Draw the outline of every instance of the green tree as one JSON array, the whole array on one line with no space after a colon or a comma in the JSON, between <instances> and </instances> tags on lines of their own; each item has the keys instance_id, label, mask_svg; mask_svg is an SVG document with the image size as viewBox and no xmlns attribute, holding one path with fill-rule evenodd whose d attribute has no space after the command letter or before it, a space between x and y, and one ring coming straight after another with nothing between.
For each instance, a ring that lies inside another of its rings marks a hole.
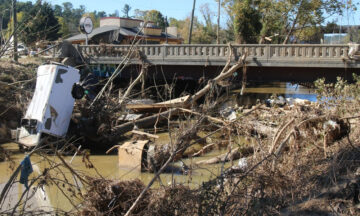
<instances>
[{"instance_id":1,"label":"green tree","mask_svg":"<svg viewBox=\"0 0 360 216\"><path fill-rule=\"evenodd\" d=\"M324 23L326 18L324 15L330 16L334 14L342 14L344 6L340 0L279 0L279 6L284 14L283 18L286 22L283 29L283 33L285 36L283 43L285 44L289 42L291 36L295 34L305 28L309 28L314 27L320 28L322 23Z\"/></svg>"},{"instance_id":2,"label":"green tree","mask_svg":"<svg viewBox=\"0 0 360 216\"><path fill-rule=\"evenodd\" d=\"M255 0L224 0L223 5L229 16L229 26L234 25L234 30L233 32L237 41L255 42L254 38L259 38L261 43L264 42L264 38L267 37L277 38L276 42L289 43L291 38L295 38L297 36L306 37L315 36L326 19L328 17L334 14L342 14L344 9L351 10L356 10L352 1L346 1L346 5L342 3L345 1L337 0L261 0L263 1ZM257 35L259 26L259 19L261 24L259 35ZM228 28L228 34L231 38L231 32ZM243 37L247 35L252 36L251 38ZM314 31L316 27L318 30Z\"/></svg>"},{"instance_id":3,"label":"green tree","mask_svg":"<svg viewBox=\"0 0 360 216\"><path fill-rule=\"evenodd\" d=\"M198 25L198 28L202 29L202 37L201 41L209 41L209 43L215 43L217 35L216 34L217 25L214 25L212 21L212 16L213 18L215 14L209 9L209 4L207 3L200 6L200 11L202 15L205 22L205 25Z\"/></svg>"},{"instance_id":4,"label":"green tree","mask_svg":"<svg viewBox=\"0 0 360 216\"><path fill-rule=\"evenodd\" d=\"M59 33L62 36L66 38L67 37L70 35L70 31L68 27L68 25L63 17L59 16L56 17L60 26Z\"/></svg>"},{"instance_id":5,"label":"green tree","mask_svg":"<svg viewBox=\"0 0 360 216\"><path fill-rule=\"evenodd\" d=\"M279 11L280 6L279 5L279 1L275 0L264 0L259 2L257 6L258 10L261 15L261 17L260 21L262 25L262 27L260 33L260 38L259 42L260 44L265 43L265 39L266 37L268 43L271 42L278 41L275 39L279 39L279 36L282 30L285 23L284 19L282 17L282 13L280 9Z\"/></svg>"},{"instance_id":6,"label":"green tree","mask_svg":"<svg viewBox=\"0 0 360 216\"><path fill-rule=\"evenodd\" d=\"M125 4L122 10L123 14L123 17L128 18L130 18L129 13L131 9L131 7L127 4Z\"/></svg>"},{"instance_id":7,"label":"green tree","mask_svg":"<svg viewBox=\"0 0 360 216\"><path fill-rule=\"evenodd\" d=\"M332 22L328 22L326 26L323 28L323 32L326 33L340 33L340 28L334 21Z\"/></svg>"},{"instance_id":8,"label":"green tree","mask_svg":"<svg viewBox=\"0 0 360 216\"><path fill-rule=\"evenodd\" d=\"M107 16L106 13L107 12L101 11L97 12L97 16L96 14L97 18L102 18Z\"/></svg>"},{"instance_id":9,"label":"green tree","mask_svg":"<svg viewBox=\"0 0 360 216\"><path fill-rule=\"evenodd\" d=\"M192 42L198 44L206 44L213 43L216 41L216 37L212 36L207 32L206 28L203 24L199 22L197 17L195 16L193 21ZM171 26L173 26L178 28L178 32L183 39L184 39L184 43L188 43L188 38L190 21L190 17L185 18L187 19L182 20L178 20L174 18L169 18L170 27Z\"/></svg>"},{"instance_id":10,"label":"green tree","mask_svg":"<svg viewBox=\"0 0 360 216\"><path fill-rule=\"evenodd\" d=\"M58 17L62 16L62 10L63 10L61 6L60 5L56 5L53 7L54 13L54 15Z\"/></svg>"},{"instance_id":11,"label":"green tree","mask_svg":"<svg viewBox=\"0 0 360 216\"><path fill-rule=\"evenodd\" d=\"M257 9L253 1L249 0L235 0L232 6L231 10L234 17L234 28L235 38L237 43L256 43L260 32L262 28L262 25L260 21L261 15Z\"/></svg>"},{"instance_id":12,"label":"green tree","mask_svg":"<svg viewBox=\"0 0 360 216\"><path fill-rule=\"evenodd\" d=\"M348 29L348 33L346 37L345 36L345 41L348 42L360 43L360 31L359 29L355 27L352 27Z\"/></svg>"},{"instance_id":13,"label":"green tree","mask_svg":"<svg viewBox=\"0 0 360 216\"><path fill-rule=\"evenodd\" d=\"M25 44L30 45L34 44L36 41L43 40L54 40L58 39L59 35L60 26L57 19L55 18L53 9L49 3L44 2L34 5L32 10L25 12L21 20L25 20L25 26L19 30L22 32L19 36L20 40L24 42Z\"/></svg>"},{"instance_id":14,"label":"green tree","mask_svg":"<svg viewBox=\"0 0 360 216\"><path fill-rule=\"evenodd\" d=\"M8 39L12 36L13 30L13 26L12 24L13 20L12 17L8 23L7 28L7 29L5 37ZM21 11L17 13L17 19L18 23L22 23L25 22L24 16L25 18L25 16L23 11Z\"/></svg>"},{"instance_id":15,"label":"green tree","mask_svg":"<svg viewBox=\"0 0 360 216\"><path fill-rule=\"evenodd\" d=\"M163 16L160 11L154 10L149 10L151 11L147 11L144 17L145 22L146 21L150 21L154 23L156 25L164 30L166 29L164 28L168 26L168 25Z\"/></svg>"}]
</instances>

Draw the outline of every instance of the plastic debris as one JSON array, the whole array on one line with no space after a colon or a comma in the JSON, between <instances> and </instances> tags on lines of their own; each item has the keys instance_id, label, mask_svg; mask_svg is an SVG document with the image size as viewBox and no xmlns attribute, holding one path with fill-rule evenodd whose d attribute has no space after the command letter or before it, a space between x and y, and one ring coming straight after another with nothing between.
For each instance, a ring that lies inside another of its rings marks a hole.
<instances>
[{"instance_id":1,"label":"plastic debris","mask_svg":"<svg viewBox=\"0 0 360 216\"><path fill-rule=\"evenodd\" d=\"M31 163L29 155L28 157L27 155L21 163L21 168L20 183L25 185L25 186L28 190L28 179L29 175L33 172L33 169Z\"/></svg>"}]
</instances>

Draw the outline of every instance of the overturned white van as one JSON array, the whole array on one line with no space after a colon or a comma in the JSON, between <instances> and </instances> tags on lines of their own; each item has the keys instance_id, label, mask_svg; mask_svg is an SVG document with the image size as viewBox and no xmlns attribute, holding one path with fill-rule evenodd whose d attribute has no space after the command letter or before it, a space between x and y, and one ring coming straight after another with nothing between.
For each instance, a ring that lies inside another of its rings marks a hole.
<instances>
[{"instance_id":1,"label":"overturned white van","mask_svg":"<svg viewBox=\"0 0 360 216\"><path fill-rule=\"evenodd\" d=\"M18 132L17 138L18 142L26 146L31 147L36 145L39 143L43 133L57 137L64 137L67 132L73 110L75 100L72 93L76 84L80 79L80 74L78 70L69 66L57 64L54 63L40 66L37 71L37 78L35 92L24 117L21 121L21 127L17 130Z\"/></svg>"}]
</instances>

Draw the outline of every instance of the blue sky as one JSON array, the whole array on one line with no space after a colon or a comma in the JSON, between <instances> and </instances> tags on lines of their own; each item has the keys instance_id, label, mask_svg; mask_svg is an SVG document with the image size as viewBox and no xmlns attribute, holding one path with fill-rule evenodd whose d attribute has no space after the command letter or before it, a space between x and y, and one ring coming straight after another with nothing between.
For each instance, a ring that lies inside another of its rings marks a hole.
<instances>
[{"instance_id":1,"label":"blue sky","mask_svg":"<svg viewBox=\"0 0 360 216\"><path fill-rule=\"evenodd\" d=\"M120 15L122 15L121 10L125 4L129 4L131 7L130 15L132 15L135 9L144 10L148 10L155 9L161 12L165 16L169 17L173 17L177 19L183 19L191 14L193 0L136 0L77 0L73 1L55 0L45 0L53 5L58 4L60 5L64 2L71 2L75 7L79 7L79 5L85 5L86 9L90 12L95 10L100 11L104 11L108 13L113 13L116 9L119 10ZM217 3L213 0L196 0L196 8L195 15L200 16L199 6L203 4L208 3L210 8L215 12L217 11ZM214 17L214 21L217 19ZM36 0L31 0L34 2Z\"/></svg>"},{"instance_id":2,"label":"blue sky","mask_svg":"<svg viewBox=\"0 0 360 216\"><path fill-rule=\"evenodd\" d=\"M155 9L159 11L165 16L169 17L173 17L177 19L183 19L190 15L192 8L193 0L126 0L75 0L71 1L67 0L45 0L53 5L58 4L60 5L64 2L71 2L76 9L80 5L85 5L88 12L94 11L95 10L100 11L104 11L108 13L113 13L117 9L121 15L121 10L125 4L129 4L132 8L130 14L131 16L135 9L148 10ZM359 9L355 12L347 13L345 10L344 16L335 15L329 18L328 21L336 20L338 24L347 25L347 24L354 25L360 25L360 5L357 5ZM214 17L213 21L216 22L217 3L213 0L196 0L196 9L195 13L202 21L201 14L198 8L203 4L208 3L210 8L214 13ZM225 11L221 17L221 26L225 26L226 21ZM360 0L356 0L352 2L359 4ZM32 2L36 2L36 0L32 0ZM342 1L346 2L345 0Z\"/></svg>"}]
</instances>

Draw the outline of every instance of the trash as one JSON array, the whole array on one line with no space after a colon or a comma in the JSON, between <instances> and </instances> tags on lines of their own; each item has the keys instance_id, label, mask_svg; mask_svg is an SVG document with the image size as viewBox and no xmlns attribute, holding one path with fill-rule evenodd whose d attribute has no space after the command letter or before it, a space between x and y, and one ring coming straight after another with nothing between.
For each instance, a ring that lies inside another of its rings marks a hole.
<instances>
[{"instance_id":1,"label":"trash","mask_svg":"<svg viewBox=\"0 0 360 216\"><path fill-rule=\"evenodd\" d=\"M230 107L227 107L219 111L220 115L224 118L225 118L230 121L232 121L236 119L236 114L235 109L238 107L234 106L236 107L228 106Z\"/></svg>"},{"instance_id":2,"label":"trash","mask_svg":"<svg viewBox=\"0 0 360 216\"><path fill-rule=\"evenodd\" d=\"M126 142L118 148L118 154L119 166L131 169L144 170L147 166L147 154L149 147L149 140L136 140L138 141L134 141Z\"/></svg>"},{"instance_id":3,"label":"trash","mask_svg":"<svg viewBox=\"0 0 360 216\"><path fill-rule=\"evenodd\" d=\"M266 105L269 107L276 105L280 107L283 107L286 103L286 101L284 97L282 96L278 96L277 98L273 99L269 99L265 100Z\"/></svg>"},{"instance_id":4,"label":"trash","mask_svg":"<svg viewBox=\"0 0 360 216\"><path fill-rule=\"evenodd\" d=\"M354 58L357 52L360 51L359 48L359 44L351 43L348 44L350 48L348 54L348 55L350 58Z\"/></svg>"},{"instance_id":5,"label":"trash","mask_svg":"<svg viewBox=\"0 0 360 216\"><path fill-rule=\"evenodd\" d=\"M234 111L230 112L232 113L226 118L230 121L232 121L236 119L236 112Z\"/></svg>"},{"instance_id":6,"label":"trash","mask_svg":"<svg viewBox=\"0 0 360 216\"><path fill-rule=\"evenodd\" d=\"M240 158L238 164L238 168L242 170L245 170L248 166L247 159L245 158Z\"/></svg>"},{"instance_id":7,"label":"trash","mask_svg":"<svg viewBox=\"0 0 360 216\"><path fill-rule=\"evenodd\" d=\"M295 98L286 98L286 101L288 105L310 105L311 103L311 101L305 99Z\"/></svg>"},{"instance_id":8,"label":"trash","mask_svg":"<svg viewBox=\"0 0 360 216\"><path fill-rule=\"evenodd\" d=\"M121 115L118 119L120 121L134 121L139 119L144 115L140 114L125 114Z\"/></svg>"},{"instance_id":9,"label":"trash","mask_svg":"<svg viewBox=\"0 0 360 216\"><path fill-rule=\"evenodd\" d=\"M27 155L21 163L21 168L20 183L25 185L25 186L28 190L28 179L29 175L33 172L33 170L29 156Z\"/></svg>"}]
</instances>

